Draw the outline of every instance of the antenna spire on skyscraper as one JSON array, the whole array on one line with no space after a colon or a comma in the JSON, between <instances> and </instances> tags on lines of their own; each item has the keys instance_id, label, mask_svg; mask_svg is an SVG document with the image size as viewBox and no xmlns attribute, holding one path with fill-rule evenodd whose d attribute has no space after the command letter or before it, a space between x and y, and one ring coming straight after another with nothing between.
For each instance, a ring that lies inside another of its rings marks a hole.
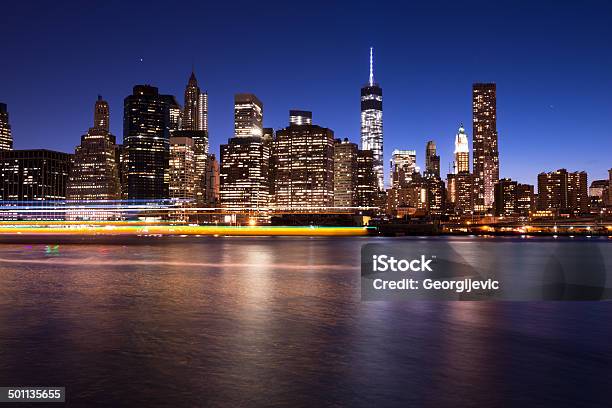
<instances>
[{"instance_id":1,"label":"antenna spire on skyscraper","mask_svg":"<svg viewBox=\"0 0 612 408\"><path fill-rule=\"evenodd\" d=\"M373 47L370 47L370 66L369 81L369 85L372 86L373 86L374 82L373 67Z\"/></svg>"}]
</instances>

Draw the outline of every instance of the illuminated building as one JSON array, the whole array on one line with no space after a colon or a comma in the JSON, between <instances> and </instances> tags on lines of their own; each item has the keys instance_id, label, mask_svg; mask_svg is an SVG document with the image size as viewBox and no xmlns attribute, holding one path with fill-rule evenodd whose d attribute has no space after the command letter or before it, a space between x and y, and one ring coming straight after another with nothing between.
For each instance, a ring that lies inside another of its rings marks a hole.
<instances>
[{"instance_id":1,"label":"illuminated building","mask_svg":"<svg viewBox=\"0 0 612 408\"><path fill-rule=\"evenodd\" d=\"M496 126L496 85L492 83L475 83L473 87L473 166L474 188L474 208L476 212L485 212L494 205L494 186L499 177L498 136Z\"/></svg>"},{"instance_id":2,"label":"illuminated building","mask_svg":"<svg viewBox=\"0 0 612 408\"><path fill-rule=\"evenodd\" d=\"M585 171L575 172L569 172L565 169L560 169L555 171L547 173L540 173L538 176L538 210L543 211L552 211L576 215L588 213L589 209L589 204L587 182L587 175Z\"/></svg>"},{"instance_id":3,"label":"illuminated building","mask_svg":"<svg viewBox=\"0 0 612 408\"><path fill-rule=\"evenodd\" d=\"M334 202L334 135L332 130L311 124L311 112L295 111L290 111L290 118L300 117L304 119L292 123L287 127L276 132L274 155L276 165L275 174L275 202L277 208L288 209L302 209L306 207L332 207Z\"/></svg>"},{"instance_id":4,"label":"illuminated building","mask_svg":"<svg viewBox=\"0 0 612 408\"><path fill-rule=\"evenodd\" d=\"M312 112L306 111L295 110L291 110L290 113L290 125L311 125L312 123Z\"/></svg>"},{"instance_id":5,"label":"illuminated building","mask_svg":"<svg viewBox=\"0 0 612 408\"><path fill-rule=\"evenodd\" d=\"M462 172L457 174L453 175L453 187L455 191L454 196L454 213L459 215L472 214L473 212L473 197L474 193L473 178L469 172Z\"/></svg>"},{"instance_id":6,"label":"illuminated building","mask_svg":"<svg viewBox=\"0 0 612 408\"><path fill-rule=\"evenodd\" d=\"M236 211L244 211L248 209L263 209L269 206L269 171L270 148L269 143L262 138L263 105L255 95L249 94L239 94L235 96L234 119L235 126L234 137L229 139L227 144L221 145L220 180L220 199L222 207Z\"/></svg>"},{"instance_id":7,"label":"illuminated building","mask_svg":"<svg viewBox=\"0 0 612 408\"><path fill-rule=\"evenodd\" d=\"M13 141L11 131L11 127L9 121L9 116L6 104L0 103L0 150L12 150L13 146Z\"/></svg>"},{"instance_id":8,"label":"illuminated building","mask_svg":"<svg viewBox=\"0 0 612 408\"><path fill-rule=\"evenodd\" d=\"M401 150L395 149L392 153L390 161L391 174L390 175L391 180L390 185L396 188L408 184L412 180L414 173L418 173L420 170L416 165L416 150Z\"/></svg>"},{"instance_id":9,"label":"illuminated building","mask_svg":"<svg viewBox=\"0 0 612 408\"><path fill-rule=\"evenodd\" d=\"M185 90L184 97L184 107L183 109L181 129L184 130L203 131L208 132L208 96L206 92L201 92L196 78L194 72L192 72Z\"/></svg>"},{"instance_id":10,"label":"illuminated building","mask_svg":"<svg viewBox=\"0 0 612 408\"><path fill-rule=\"evenodd\" d=\"M269 149L263 142L261 137L242 137L230 138L227 144L221 145L220 182L220 192L221 206L230 210L241 211L252 209L267 208L269 204L268 169L269 155Z\"/></svg>"},{"instance_id":11,"label":"illuminated building","mask_svg":"<svg viewBox=\"0 0 612 408\"><path fill-rule=\"evenodd\" d=\"M387 192L387 214L394 216L400 216L404 214L415 214L418 212L424 215L427 211L428 207L428 187L427 180L418 173L415 172L407 183L401 183L390 188Z\"/></svg>"},{"instance_id":12,"label":"illuminated building","mask_svg":"<svg viewBox=\"0 0 612 408\"><path fill-rule=\"evenodd\" d=\"M533 185L525 184L518 183L516 189L515 210L515 214L526 217L530 215L535 209L535 202L534 187Z\"/></svg>"},{"instance_id":13,"label":"illuminated building","mask_svg":"<svg viewBox=\"0 0 612 408\"><path fill-rule=\"evenodd\" d=\"M516 202L516 191L518 183L507 178L503 178L496 183L494 189L494 212L496 216L511 216L515 214Z\"/></svg>"},{"instance_id":14,"label":"illuminated building","mask_svg":"<svg viewBox=\"0 0 612 408\"><path fill-rule=\"evenodd\" d=\"M469 150L468 137L465 131L463 124L461 124L459 128L458 132L455 137L455 143L454 156L455 158L453 166L453 170L455 174L462 172L469 172Z\"/></svg>"},{"instance_id":15,"label":"illuminated building","mask_svg":"<svg viewBox=\"0 0 612 408\"><path fill-rule=\"evenodd\" d=\"M109 104L99 96L95 104L93 125L86 134L81 136L81 144L75 149L74 162L70 172L67 188L67 197L71 200L115 200L121 198L121 189L118 166L116 160L116 144L115 136L109 133Z\"/></svg>"},{"instance_id":16,"label":"illuminated building","mask_svg":"<svg viewBox=\"0 0 612 408\"><path fill-rule=\"evenodd\" d=\"M209 154L206 162L205 177L205 193L203 203L205 207L215 208L219 205L220 185L220 176L219 163L214 154Z\"/></svg>"},{"instance_id":17,"label":"illuminated building","mask_svg":"<svg viewBox=\"0 0 612 408\"><path fill-rule=\"evenodd\" d=\"M426 174L435 176L440 178L440 157L437 153L436 149L436 145L434 141L428 141L426 147L426 156L425 154L426 161L425 170Z\"/></svg>"},{"instance_id":18,"label":"illuminated building","mask_svg":"<svg viewBox=\"0 0 612 408\"><path fill-rule=\"evenodd\" d=\"M361 207L374 207L378 202L378 181L374 166L374 156L372 151L368 150L359 150L357 153L357 183L356 187L357 205Z\"/></svg>"},{"instance_id":19,"label":"illuminated building","mask_svg":"<svg viewBox=\"0 0 612 408\"><path fill-rule=\"evenodd\" d=\"M204 130L180 130L172 132L172 137L179 137L188 138L193 141L194 163L195 168L194 172L195 182L195 195L194 197L198 206L204 206L206 199L206 181L205 176L209 154L208 132Z\"/></svg>"},{"instance_id":20,"label":"illuminated building","mask_svg":"<svg viewBox=\"0 0 612 408\"><path fill-rule=\"evenodd\" d=\"M262 124L263 118L263 104L255 95L251 94L235 94L234 113L234 126L235 130L234 137L261 137L263 134L263 128Z\"/></svg>"},{"instance_id":21,"label":"illuminated building","mask_svg":"<svg viewBox=\"0 0 612 408\"><path fill-rule=\"evenodd\" d=\"M334 147L334 207L353 207L357 205L357 196L356 191L358 180L358 148L357 144L349 142L346 138L344 140L336 139Z\"/></svg>"},{"instance_id":22,"label":"illuminated building","mask_svg":"<svg viewBox=\"0 0 612 408\"><path fill-rule=\"evenodd\" d=\"M382 88L374 81L373 62L373 49L370 47L370 69L369 80L367 84L361 88L361 150L372 150L374 159L374 170L376 175L378 188L380 191L384 190L384 173L383 150L383 121L382 98Z\"/></svg>"},{"instance_id":23,"label":"illuminated building","mask_svg":"<svg viewBox=\"0 0 612 408\"><path fill-rule=\"evenodd\" d=\"M169 197L168 159L169 155L169 131L177 126L176 119L171 123L169 97L159 94L157 88L149 85L138 85L133 88L133 94L124 99L124 146L126 158L127 178L127 194L129 199L161 199Z\"/></svg>"},{"instance_id":24,"label":"illuminated building","mask_svg":"<svg viewBox=\"0 0 612 408\"><path fill-rule=\"evenodd\" d=\"M169 192L170 198L194 200L196 192L196 174L195 159L194 142L192 138L180 136L172 136L169 141L170 145L169 174Z\"/></svg>"},{"instance_id":25,"label":"illuminated building","mask_svg":"<svg viewBox=\"0 0 612 408\"><path fill-rule=\"evenodd\" d=\"M1 197L3 201L30 201L61 200L66 199L67 184L72 160L72 154L42 149L33 150L10 150L0 151L0 174L2 181Z\"/></svg>"}]
</instances>

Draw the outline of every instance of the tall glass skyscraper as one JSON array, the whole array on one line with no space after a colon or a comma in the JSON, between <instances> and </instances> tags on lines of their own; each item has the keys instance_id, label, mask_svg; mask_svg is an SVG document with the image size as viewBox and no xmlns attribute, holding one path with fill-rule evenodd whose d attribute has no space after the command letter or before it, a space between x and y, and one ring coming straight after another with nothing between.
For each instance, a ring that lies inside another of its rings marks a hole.
<instances>
[{"instance_id":1,"label":"tall glass skyscraper","mask_svg":"<svg viewBox=\"0 0 612 408\"><path fill-rule=\"evenodd\" d=\"M496 83L475 83L473 87L473 166L474 188L474 211L482 213L493 207L494 200L494 185L499 181L499 167L498 136L496 126Z\"/></svg>"},{"instance_id":2,"label":"tall glass skyscraper","mask_svg":"<svg viewBox=\"0 0 612 408\"><path fill-rule=\"evenodd\" d=\"M374 171L376 175L379 190L384 190L383 126L382 95L382 88L374 81L373 60L373 49L371 46L370 51L370 68L369 81L365 86L361 88L361 146L362 150L372 150L374 159Z\"/></svg>"},{"instance_id":3,"label":"tall glass skyscraper","mask_svg":"<svg viewBox=\"0 0 612 408\"><path fill-rule=\"evenodd\" d=\"M0 103L0 150L12 150L13 146L13 141L11 131L11 127L9 123L9 117L7 107L7 105L3 103Z\"/></svg>"},{"instance_id":4,"label":"tall glass skyscraper","mask_svg":"<svg viewBox=\"0 0 612 408\"><path fill-rule=\"evenodd\" d=\"M220 194L221 206L227 209L241 211L267 208L269 204L269 185L268 174L270 151L268 143L262 136L263 104L254 94L236 94L234 108L234 122L235 128L234 137L229 139L227 144L220 145L221 158L220 169Z\"/></svg>"},{"instance_id":5,"label":"tall glass skyscraper","mask_svg":"<svg viewBox=\"0 0 612 408\"><path fill-rule=\"evenodd\" d=\"M165 95L160 95L157 88L147 85L136 85L133 90L133 94L124 99L124 142L127 165L128 199L163 199L169 197L169 133L171 126L169 97Z\"/></svg>"}]
</instances>

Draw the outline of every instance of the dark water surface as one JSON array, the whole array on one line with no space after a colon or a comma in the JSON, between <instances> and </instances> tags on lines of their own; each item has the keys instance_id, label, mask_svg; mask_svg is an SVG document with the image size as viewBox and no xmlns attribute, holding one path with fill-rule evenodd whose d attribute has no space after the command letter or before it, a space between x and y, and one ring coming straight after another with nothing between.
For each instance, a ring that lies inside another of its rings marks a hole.
<instances>
[{"instance_id":1,"label":"dark water surface","mask_svg":"<svg viewBox=\"0 0 612 408\"><path fill-rule=\"evenodd\" d=\"M402 302L360 302L359 251L364 242L385 242L385 238L231 238L173 239L147 245L0 245L0 386L66 386L68 406L205 406L236 407L243 406L472 407L539 406L578 407L612 407L612 302ZM540 243L500 238L493 245L505 246L515 254L533 251ZM461 238L462 252L469 261L470 248L483 242ZM604 245L602 251L610 252L612 245L605 241L588 245ZM523 266L529 269L529 256Z\"/></svg>"}]
</instances>

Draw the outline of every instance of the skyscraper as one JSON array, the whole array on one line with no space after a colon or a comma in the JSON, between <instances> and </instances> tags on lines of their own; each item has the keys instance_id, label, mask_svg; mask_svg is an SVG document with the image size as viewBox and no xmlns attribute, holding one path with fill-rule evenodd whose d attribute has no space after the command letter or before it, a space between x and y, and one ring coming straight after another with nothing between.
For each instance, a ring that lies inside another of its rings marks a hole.
<instances>
[{"instance_id":1,"label":"skyscraper","mask_svg":"<svg viewBox=\"0 0 612 408\"><path fill-rule=\"evenodd\" d=\"M234 124L235 130L234 137L261 137L263 134L263 104L255 95L251 94L235 94L234 115Z\"/></svg>"},{"instance_id":2,"label":"skyscraper","mask_svg":"<svg viewBox=\"0 0 612 408\"><path fill-rule=\"evenodd\" d=\"M428 141L426 147L426 162L425 171L427 175L439 177L440 175L440 157L437 153L436 149L436 145L434 141Z\"/></svg>"},{"instance_id":3,"label":"skyscraper","mask_svg":"<svg viewBox=\"0 0 612 408\"><path fill-rule=\"evenodd\" d=\"M357 165L358 159L358 146L345 138L344 140L336 139L334 147L334 207L353 207L357 205L357 196L356 192L358 179L358 169Z\"/></svg>"},{"instance_id":4,"label":"skyscraper","mask_svg":"<svg viewBox=\"0 0 612 408\"><path fill-rule=\"evenodd\" d=\"M494 185L499 179L498 135L496 125L496 83L474 83L473 88L473 171L475 193L474 198L475 211L482 213L491 208L494 202Z\"/></svg>"},{"instance_id":5,"label":"skyscraper","mask_svg":"<svg viewBox=\"0 0 612 408\"><path fill-rule=\"evenodd\" d=\"M118 164L116 160L116 137L109 133L109 104L99 96L94 108L94 116L93 125L86 134L81 136L81 144L75 149L74 162L70 172L67 188L67 198L73 200L113 200L121 198L121 190Z\"/></svg>"},{"instance_id":6,"label":"skyscraper","mask_svg":"<svg viewBox=\"0 0 612 408\"><path fill-rule=\"evenodd\" d=\"M399 187L407 185L412 179L414 174L420 171L416 164L416 150L403 150L395 149L390 160L390 166L391 170L390 177L391 181L390 183L392 187Z\"/></svg>"},{"instance_id":7,"label":"skyscraper","mask_svg":"<svg viewBox=\"0 0 612 408\"><path fill-rule=\"evenodd\" d=\"M181 129L185 130L208 131L208 96L206 92L201 92L196 78L194 72L192 72L185 90L184 97L184 108L182 118L182 124Z\"/></svg>"},{"instance_id":8,"label":"skyscraper","mask_svg":"<svg viewBox=\"0 0 612 408\"><path fill-rule=\"evenodd\" d=\"M369 150L359 150L357 154L357 184L356 188L357 204L360 207L372 207L377 204L378 192L378 182L376 174L374 171L374 163L373 152Z\"/></svg>"},{"instance_id":9,"label":"skyscraper","mask_svg":"<svg viewBox=\"0 0 612 408\"><path fill-rule=\"evenodd\" d=\"M469 172L469 150L468 137L465 131L464 127L462 122L459 128L458 132L455 137L454 161L453 166L453 170L455 174L462 172Z\"/></svg>"},{"instance_id":10,"label":"skyscraper","mask_svg":"<svg viewBox=\"0 0 612 408\"><path fill-rule=\"evenodd\" d=\"M267 208L269 204L269 180L268 176L270 153L270 146L262 137L263 105L255 95L249 94L236 94L234 112L235 116L234 125L235 123L234 137L229 139L227 144L221 145L220 182L220 198L222 207L236 211L243 211L249 209Z\"/></svg>"},{"instance_id":11,"label":"skyscraper","mask_svg":"<svg viewBox=\"0 0 612 408\"><path fill-rule=\"evenodd\" d=\"M372 150L374 161L374 169L377 179L378 190L384 190L384 168L383 145L383 121L382 98L382 88L374 81L373 60L373 49L371 46L370 51L370 68L369 81L365 86L361 88L361 150Z\"/></svg>"},{"instance_id":12,"label":"skyscraper","mask_svg":"<svg viewBox=\"0 0 612 408\"><path fill-rule=\"evenodd\" d=\"M0 102L0 150L13 150L13 141L11 131L11 127L9 121L9 116L6 104Z\"/></svg>"},{"instance_id":13,"label":"skyscraper","mask_svg":"<svg viewBox=\"0 0 612 408\"><path fill-rule=\"evenodd\" d=\"M196 176L195 159L194 142L191 137L174 136L169 139L170 148L169 169L169 194L170 198L189 200L194 200L196 192Z\"/></svg>"},{"instance_id":14,"label":"skyscraper","mask_svg":"<svg viewBox=\"0 0 612 408\"><path fill-rule=\"evenodd\" d=\"M310 112L298 111L290 111L290 124L289 126L276 132L276 138L274 152L276 166L275 199L277 208L301 209L308 207L332 207L334 202L334 135L332 130L311 123L312 116ZM298 117L303 119L297 120L291 120Z\"/></svg>"},{"instance_id":15,"label":"skyscraper","mask_svg":"<svg viewBox=\"0 0 612 408\"><path fill-rule=\"evenodd\" d=\"M126 97L124 101L124 144L126 159L128 190L128 199L161 199L169 197L169 176L168 172L169 164L169 132L171 128L169 98L164 95L160 95L157 88L149 85L138 85L133 88L133 94Z\"/></svg>"}]
</instances>

